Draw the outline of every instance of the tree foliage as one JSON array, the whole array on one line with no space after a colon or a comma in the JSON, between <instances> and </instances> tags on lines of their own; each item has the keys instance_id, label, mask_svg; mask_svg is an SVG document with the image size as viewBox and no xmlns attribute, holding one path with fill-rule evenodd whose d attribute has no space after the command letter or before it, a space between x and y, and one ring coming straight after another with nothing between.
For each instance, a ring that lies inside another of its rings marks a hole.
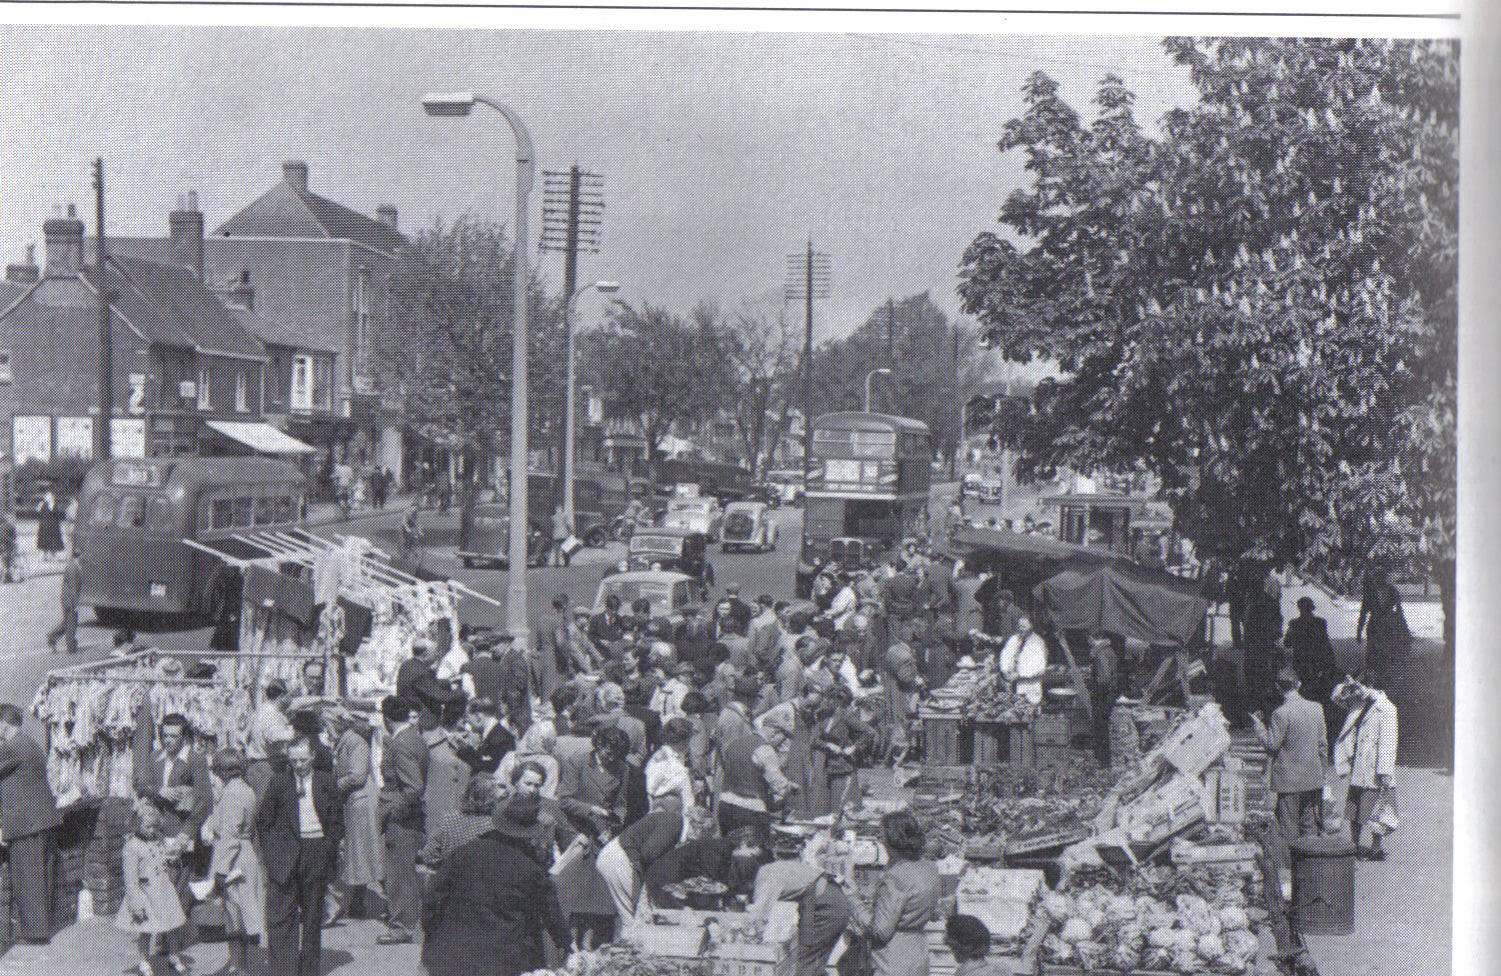
<instances>
[{"instance_id":1,"label":"tree foliage","mask_svg":"<svg viewBox=\"0 0 1501 976\"><path fill-rule=\"evenodd\" d=\"M1056 83L1038 72L1023 87L1025 112L1004 125L999 149L1023 153L1033 183L1006 199L999 218L1012 239L984 232L965 251L960 289L964 306L1011 359L1043 355L1058 362L1063 379L1041 385L1025 418L1013 418L1003 436L1021 450L1023 467L1119 467L1142 461L1160 477L1200 548L1232 557L1262 545L1336 581L1379 549L1438 560L1452 553L1457 234L1458 51L1452 42L1420 40L1173 39L1164 44L1199 89L1199 104L1164 116L1161 139L1144 133L1134 117L1134 94L1113 74L1101 79L1088 123L1059 97Z\"/></svg>"},{"instance_id":2,"label":"tree foliage","mask_svg":"<svg viewBox=\"0 0 1501 976\"><path fill-rule=\"evenodd\" d=\"M608 327L592 335L592 359L608 416L615 419L632 419L640 424L653 460L659 455L662 440L676 427L684 427L713 416L733 386L717 323L717 313L709 306L699 306L687 319L646 302L638 309L622 302L615 306Z\"/></svg>"},{"instance_id":3,"label":"tree foliage","mask_svg":"<svg viewBox=\"0 0 1501 976\"><path fill-rule=\"evenodd\" d=\"M955 325L926 292L876 307L864 323L845 338L829 342L815 350L811 367L813 416L828 412L864 409L865 378L871 369L890 368L893 374L872 379L872 409L909 417L928 423L941 457L951 456L958 442L959 390L975 380L977 337L973 329Z\"/></svg>"}]
</instances>

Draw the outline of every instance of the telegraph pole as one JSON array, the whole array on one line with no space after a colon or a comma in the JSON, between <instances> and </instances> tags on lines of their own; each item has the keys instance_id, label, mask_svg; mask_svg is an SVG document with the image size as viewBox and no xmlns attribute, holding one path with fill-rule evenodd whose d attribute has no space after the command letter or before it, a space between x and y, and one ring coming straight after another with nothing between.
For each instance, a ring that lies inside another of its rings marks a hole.
<instances>
[{"instance_id":1,"label":"telegraph pole","mask_svg":"<svg viewBox=\"0 0 1501 976\"><path fill-rule=\"evenodd\" d=\"M566 302L575 294L579 250L598 253L599 229L603 207L603 176L585 171L575 162L568 171L544 171L543 230L538 250L564 253L564 281L562 293ZM555 500L571 512L571 500L564 493L567 480L565 466L570 447L567 440L571 435L565 423L557 438ZM574 340L570 322L565 335L565 373L571 386ZM572 395L571 388L564 391L565 402Z\"/></svg>"},{"instance_id":2,"label":"telegraph pole","mask_svg":"<svg viewBox=\"0 0 1501 976\"><path fill-rule=\"evenodd\" d=\"M801 298L805 301L805 344L801 372L804 455L803 461L805 491L811 464L811 364L813 328L813 298L827 298L829 285L829 255L814 250L810 237L804 254L789 255L787 261L787 281L784 293L786 301Z\"/></svg>"},{"instance_id":3,"label":"telegraph pole","mask_svg":"<svg viewBox=\"0 0 1501 976\"><path fill-rule=\"evenodd\" d=\"M108 285L107 258L104 218L104 182L102 158L96 158L93 165L93 184L96 200L96 243L95 282L99 303L97 342L99 351L98 396L99 417L94 430L94 457L96 461L108 460L111 455L113 404L113 354L110 307L111 297Z\"/></svg>"}]
</instances>

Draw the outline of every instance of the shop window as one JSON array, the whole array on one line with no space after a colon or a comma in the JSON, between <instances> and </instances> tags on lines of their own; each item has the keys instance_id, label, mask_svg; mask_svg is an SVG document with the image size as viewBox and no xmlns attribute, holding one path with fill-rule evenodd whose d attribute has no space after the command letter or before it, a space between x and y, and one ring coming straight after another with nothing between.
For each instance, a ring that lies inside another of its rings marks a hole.
<instances>
[{"instance_id":1,"label":"shop window","mask_svg":"<svg viewBox=\"0 0 1501 976\"><path fill-rule=\"evenodd\" d=\"M211 406L210 383L211 371L206 368L200 368L198 376L198 382L196 390L198 410L209 410Z\"/></svg>"},{"instance_id":2,"label":"shop window","mask_svg":"<svg viewBox=\"0 0 1501 976\"><path fill-rule=\"evenodd\" d=\"M270 496L261 496L255 499L255 525L260 526L275 524L275 499Z\"/></svg>"},{"instance_id":3,"label":"shop window","mask_svg":"<svg viewBox=\"0 0 1501 976\"><path fill-rule=\"evenodd\" d=\"M248 412L248 376L243 370L235 373L235 408L237 412Z\"/></svg>"},{"instance_id":4,"label":"shop window","mask_svg":"<svg viewBox=\"0 0 1501 976\"><path fill-rule=\"evenodd\" d=\"M228 498L215 498L211 504L211 530L220 531L230 529L233 525L233 500Z\"/></svg>"},{"instance_id":5,"label":"shop window","mask_svg":"<svg viewBox=\"0 0 1501 976\"><path fill-rule=\"evenodd\" d=\"M296 355L292 361L290 391L290 406L292 410L307 411L312 410L313 398L313 358L308 355Z\"/></svg>"},{"instance_id":6,"label":"shop window","mask_svg":"<svg viewBox=\"0 0 1501 976\"><path fill-rule=\"evenodd\" d=\"M289 524L296 521L297 506L293 497L289 495L277 496L276 503L275 519L278 524Z\"/></svg>"},{"instance_id":7,"label":"shop window","mask_svg":"<svg viewBox=\"0 0 1501 976\"><path fill-rule=\"evenodd\" d=\"M233 527L238 528L247 528L252 526L253 522L254 500L250 497L238 497L233 500Z\"/></svg>"}]
</instances>

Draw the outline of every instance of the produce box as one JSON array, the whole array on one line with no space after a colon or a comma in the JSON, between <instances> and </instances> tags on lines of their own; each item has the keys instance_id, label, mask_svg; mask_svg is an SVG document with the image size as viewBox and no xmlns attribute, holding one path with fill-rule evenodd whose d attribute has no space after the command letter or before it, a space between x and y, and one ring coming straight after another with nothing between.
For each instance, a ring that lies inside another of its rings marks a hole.
<instances>
[{"instance_id":1,"label":"produce box","mask_svg":"<svg viewBox=\"0 0 1501 976\"><path fill-rule=\"evenodd\" d=\"M1226 753L1230 745L1229 735L1222 722L1212 717L1204 717L1185 722L1163 743L1161 751L1162 759L1187 776L1198 776L1217 761Z\"/></svg>"},{"instance_id":2,"label":"produce box","mask_svg":"<svg viewBox=\"0 0 1501 976\"><path fill-rule=\"evenodd\" d=\"M961 754L961 730L960 719L956 716L939 717L931 713L923 712L922 718L925 752L925 763L942 766L957 765L963 761ZM967 726L964 731L969 732Z\"/></svg>"},{"instance_id":3,"label":"produce box","mask_svg":"<svg viewBox=\"0 0 1501 976\"><path fill-rule=\"evenodd\" d=\"M1010 762L1017 762L1029 766L1036 766L1035 736L1032 730L1027 725L1008 725L1008 736L1009 740L1007 758Z\"/></svg>"}]
</instances>

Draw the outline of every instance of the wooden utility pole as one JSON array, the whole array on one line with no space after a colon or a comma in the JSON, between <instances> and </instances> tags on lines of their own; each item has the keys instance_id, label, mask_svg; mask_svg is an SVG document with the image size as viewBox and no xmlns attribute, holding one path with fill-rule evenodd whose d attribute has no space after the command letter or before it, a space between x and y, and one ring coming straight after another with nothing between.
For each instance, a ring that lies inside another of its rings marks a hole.
<instances>
[{"instance_id":1,"label":"wooden utility pole","mask_svg":"<svg viewBox=\"0 0 1501 976\"><path fill-rule=\"evenodd\" d=\"M110 307L111 297L108 284L107 253L104 220L104 181L102 159L97 157L93 166L93 184L96 200L96 232L95 283L99 301L97 338L99 355L98 390L98 418L94 430L94 460L99 461L110 459L112 444L113 392L113 355Z\"/></svg>"},{"instance_id":2,"label":"wooden utility pole","mask_svg":"<svg viewBox=\"0 0 1501 976\"><path fill-rule=\"evenodd\" d=\"M813 298L827 298L829 283L829 255L814 251L810 237L805 253L800 255L789 255L787 262L787 281L784 293L785 300L803 298L805 303L805 342L801 371L801 396L803 415L803 467L806 486L811 468L811 366L813 327Z\"/></svg>"}]
</instances>

